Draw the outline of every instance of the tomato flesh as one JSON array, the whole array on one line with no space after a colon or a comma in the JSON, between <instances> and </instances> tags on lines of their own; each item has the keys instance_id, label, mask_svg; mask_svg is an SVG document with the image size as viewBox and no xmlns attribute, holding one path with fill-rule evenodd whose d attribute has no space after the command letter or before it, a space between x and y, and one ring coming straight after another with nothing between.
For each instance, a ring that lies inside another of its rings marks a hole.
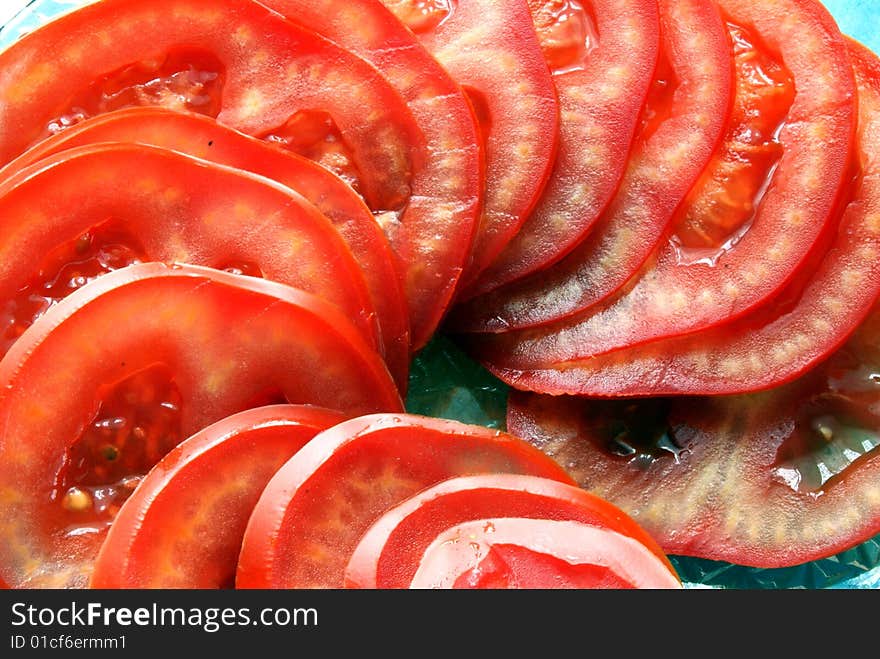
<instances>
[{"instance_id":1,"label":"tomato flesh","mask_svg":"<svg viewBox=\"0 0 880 659\"><path fill-rule=\"evenodd\" d=\"M90 581L91 588L223 588L232 586L242 538L249 516L264 486L279 467L317 433L343 420L343 414L311 406L273 405L235 414L198 432L168 452L147 475L119 512L99 552Z\"/></svg>"},{"instance_id":2,"label":"tomato flesh","mask_svg":"<svg viewBox=\"0 0 880 659\"><path fill-rule=\"evenodd\" d=\"M480 473L525 473L569 483L566 472L535 449L516 438L487 428L411 415L371 415L348 421L320 434L283 466L268 484L253 513L243 543L236 583L239 588L294 587L338 588L343 585L346 564L362 533L388 509L428 486L452 476Z\"/></svg>"},{"instance_id":3,"label":"tomato flesh","mask_svg":"<svg viewBox=\"0 0 880 659\"><path fill-rule=\"evenodd\" d=\"M75 492L66 509L62 502L72 487L113 486L130 471L138 473L176 437L181 440L213 422L246 408L269 390L278 391L286 402L327 406L349 416L403 407L398 393L380 358L336 308L316 297L277 283L193 266L170 267L151 263L132 265L100 277L51 308L26 331L0 362L0 539L0 567L4 580L17 587L84 586L107 526L81 522L94 513L83 496ZM121 417L126 422L113 448L122 471L97 472L105 464L80 461L106 449L101 434L104 420L113 428ZM167 418L156 414L154 426L144 420L158 400L178 406ZM144 429L145 443L129 452L137 426ZM151 380L156 367L170 374L170 385ZM141 403L152 388L155 403ZM123 430L133 423L131 438Z\"/></svg>"}]
</instances>

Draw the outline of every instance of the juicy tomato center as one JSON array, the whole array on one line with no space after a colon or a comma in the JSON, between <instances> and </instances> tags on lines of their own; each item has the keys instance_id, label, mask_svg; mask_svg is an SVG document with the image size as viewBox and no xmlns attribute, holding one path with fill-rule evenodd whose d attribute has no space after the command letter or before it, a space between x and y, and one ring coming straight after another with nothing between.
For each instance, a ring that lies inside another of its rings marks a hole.
<instances>
[{"instance_id":1,"label":"juicy tomato center","mask_svg":"<svg viewBox=\"0 0 880 659\"><path fill-rule=\"evenodd\" d=\"M609 401L597 402L594 411L598 431L594 436L604 444L603 448L608 452L635 464L641 468L647 468L659 460L671 458L679 462L685 450L682 443L677 440L678 429L670 423L669 417L671 404L668 399L654 398L637 401Z\"/></svg>"},{"instance_id":2,"label":"juicy tomato center","mask_svg":"<svg viewBox=\"0 0 880 659\"><path fill-rule=\"evenodd\" d=\"M361 175L355 163L352 151L343 138L340 130L334 120L327 112L315 110L302 110L290 117L286 123L263 136L264 140L311 160L336 174L361 194ZM405 204L405 199L400 199L400 205Z\"/></svg>"},{"instance_id":3,"label":"juicy tomato center","mask_svg":"<svg viewBox=\"0 0 880 659\"><path fill-rule=\"evenodd\" d=\"M76 527L101 526L111 522L121 506L150 468L181 441L180 418L181 395L174 383L169 368L156 364L98 392L97 412L80 436L69 448L56 475L52 496L65 520L74 523Z\"/></svg>"},{"instance_id":4,"label":"juicy tomato center","mask_svg":"<svg viewBox=\"0 0 880 659\"><path fill-rule=\"evenodd\" d=\"M0 311L0 326L4 329L0 341L0 355L5 354L22 333L52 306L89 282L106 273L143 260L143 250L135 239L115 222L108 221L93 228L74 239L52 250L43 261L27 285L20 289L17 295L6 302Z\"/></svg>"},{"instance_id":5,"label":"juicy tomato center","mask_svg":"<svg viewBox=\"0 0 880 659\"><path fill-rule=\"evenodd\" d=\"M457 5L457 0L391 0L384 3L409 29L418 34L429 32L437 28L453 14Z\"/></svg>"},{"instance_id":6,"label":"juicy tomato center","mask_svg":"<svg viewBox=\"0 0 880 659\"><path fill-rule=\"evenodd\" d=\"M538 1L532 0L530 3L533 19L545 59L554 74L561 74L584 69L590 54L598 44L599 38L596 21L589 4L575 0L552 0Z\"/></svg>"},{"instance_id":7,"label":"juicy tomato center","mask_svg":"<svg viewBox=\"0 0 880 659\"><path fill-rule=\"evenodd\" d=\"M718 151L687 198L677 222L677 230L673 241L679 251L680 261L685 264L699 262L714 266L719 257L732 248L747 230L769 185L776 167L783 154L783 147L779 140L779 135L795 97L796 91L792 75L747 28L727 23L733 45L736 86L728 130Z\"/></svg>"},{"instance_id":8,"label":"juicy tomato center","mask_svg":"<svg viewBox=\"0 0 880 659\"><path fill-rule=\"evenodd\" d=\"M880 444L880 435L876 430L880 425L880 370L875 337L880 315L875 314L845 348L836 353L815 378L816 382L811 394L802 398L795 412L795 427L779 448L774 473L776 478L795 491L816 496L820 495L842 478L849 467L874 451Z\"/></svg>"},{"instance_id":9,"label":"juicy tomato center","mask_svg":"<svg viewBox=\"0 0 880 659\"><path fill-rule=\"evenodd\" d=\"M222 89L225 81L225 70L221 62L208 51L194 48L178 48L155 58L134 63L99 78L86 90L74 99L69 106L47 125L47 134L57 133L87 118L127 107L142 106L159 106L198 113L216 118L220 114Z\"/></svg>"},{"instance_id":10,"label":"juicy tomato center","mask_svg":"<svg viewBox=\"0 0 880 659\"><path fill-rule=\"evenodd\" d=\"M572 564L559 558L523 547L509 544L494 544L478 565L459 576L453 587L457 589L541 589L551 587L559 588L588 589L606 588L613 589L632 589L633 585L624 580L607 567L588 564Z\"/></svg>"},{"instance_id":11,"label":"juicy tomato center","mask_svg":"<svg viewBox=\"0 0 880 659\"><path fill-rule=\"evenodd\" d=\"M637 139L643 143L648 141L656 132L660 126L672 116L673 104L675 92L679 85L679 81L667 54L661 51L653 78L640 119L640 123L637 132Z\"/></svg>"}]
</instances>

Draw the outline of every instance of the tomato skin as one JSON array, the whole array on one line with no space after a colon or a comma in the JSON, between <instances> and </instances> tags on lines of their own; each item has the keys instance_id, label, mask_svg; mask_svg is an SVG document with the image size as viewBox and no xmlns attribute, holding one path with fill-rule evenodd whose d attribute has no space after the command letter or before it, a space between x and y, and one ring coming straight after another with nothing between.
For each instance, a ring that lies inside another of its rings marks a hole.
<instances>
[{"instance_id":1,"label":"tomato skin","mask_svg":"<svg viewBox=\"0 0 880 659\"><path fill-rule=\"evenodd\" d=\"M196 433L167 454L150 472L120 509L98 554L90 581L90 588L218 588L232 585L242 536L249 516L265 484L279 467L317 433L344 420L342 413L310 406L274 405L246 411L228 417Z\"/></svg>"},{"instance_id":2,"label":"tomato skin","mask_svg":"<svg viewBox=\"0 0 880 659\"><path fill-rule=\"evenodd\" d=\"M120 381L157 363L169 367L181 394L180 425L184 437L224 417L252 406L252 402L270 386L291 403L313 404L339 410L349 416L380 410L402 410L400 397L382 361L338 310L316 297L277 283L193 266L167 267L157 263L130 266L99 278L52 308L25 332L0 363L0 499L9 503L0 510L0 562L3 578L16 587L83 586L106 529L70 536L57 522L59 504L50 500L58 459L92 419L95 393L102 385Z\"/></svg>"},{"instance_id":3,"label":"tomato skin","mask_svg":"<svg viewBox=\"0 0 880 659\"><path fill-rule=\"evenodd\" d=\"M280 126L300 110L320 109L329 112L353 152L358 170L364 174L363 192L371 207L380 209L391 203L408 184L411 169L425 155L421 132L399 96L378 72L361 59L312 32L282 18L259 3L242 0L104 0L65 15L23 37L0 54L0 97L5 99L0 116L0 161L4 164L46 135L50 121L71 111L68 104L99 77L135 63L154 58L182 44L209 52L225 69L219 122L248 134L263 135ZM46 53L53 53L51 65L46 62ZM173 22L159 16L175 16Z\"/></svg>"},{"instance_id":4,"label":"tomato skin","mask_svg":"<svg viewBox=\"0 0 880 659\"><path fill-rule=\"evenodd\" d=\"M635 136L640 112L647 96L658 58L660 34L658 6L656 0L593 0L592 5L599 42L582 67L554 75L561 115L558 155L548 183L539 202L518 233L466 293L466 299L483 294L549 266L566 256L594 226L613 197L621 181ZM530 0L533 17L549 2ZM539 28L539 41L547 39Z\"/></svg>"},{"instance_id":5,"label":"tomato skin","mask_svg":"<svg viewBox=\"0 0 880 659\"><path fill-rule=\"evenodd\" d=\"M486 197L479 229L472 250L472 259L463 276L458 297L467 296L466 289L495 258L521 227L537 202L549 178L556 155L559 130L559 110L555 86L537 39L529 7L525 0L494 2L490 0L468 0L450 6L446 16L437 15L429 26L421 12L413 11L413 3L388 0L384 3L408 26L465 90L476 109L486 153Z\"/></svg>"},{"instance_id":6,"label":"tomato skin","mask_svg":"<svg viewBox=\"0 0 880 659\"><path fill-rule=\"evenodd\" d=\"M668 572L675 572L656 542L629 517L615 506L584 490L561 482L531 476L508 474L492 474L449 479L420 492L388 511L372 525L362 537L349 562L346 572L346 586L365 588L407 588L415 576L422 555L439 533L454 526L475 520L494 518L523 518L539 520L573 521L603 529L611 530L636 540L650 550Z\"/></svg>"},{"instance_id":7,"label":"tomato skin","mask_svg":"<svg viewBox=\"0 0 880 659\"><path fill-rule=\"evenodd\" d=\"M364 276L344 240L325 217L297 193L267 179L232 168L211 164L165 149L141 144L98 144L66 150L13 175L0 199L0 223L5 234L16 238L1 246L3 282L0 291L3 301L10 300L37 270L32 254L44 254L60 244L71 241L106 219L119 220L142 245L148 260L190 263L225 269L229 261L244 260L256 263L265 277L312 292L339 306L375 346L378 332Z\"/></svg>"},{"instance_id":8,"label":"tomato skin","mask_svg":"<svg viewBox=\"0 0 880 659\"><path fill-rule=\"evenodd\" d=\"M264 491L250 519L242 547L236 581L237 588L342 588L346 562L364 530L390 507L430 485L453 476L481 473L524 473L570 483L570 478L560 466L520 439L488 428L407 414L374 414L347 421L317 435L277 472Z\"/></svg>"},{"instance_id":9,"label":"tomato skin","mask_svg":"<svg viewBox=\"0 0 880 659\"><path fill-rule=\"evenodd\" d=\"M771 303L824 246L823 236L833 228L849 182L849 165L855 141L857 95L845 42L831 16L817 2L797 0L785 0L766 8L750 2L720 2L721 10L737 25L750 25L771 52L777 53L792 73L798 91L778 140L785 150L750 228L736 245L719 259L717 268L702 264L681 265L673 245L666 245L654 254L653 264L631 282L625 293L579 315L541 327L472 340L474 349L497 368L512 372L543 369L554 365L590 359L624 349L636 349L647 342L684 335L729 323ZM804 176L805 171L822 173L813 177ZM824 70L822 77L815 74L817 68Z\"/></svg>"},{"instance_id":10,"label":"tomato skin","mask_svg":"<svg viewBox=\"0 0 880 659\"><path fill-rule=\"evenodd\" d=\"M353 52L376 67L406 102L426 142L424 162L415 162L407 202L399 218L386 224L386 230L404 265L404 284L410 309L413 351L423 348L437 328L453 297L463 268L467 266L473 241L478 227L482 203L484 157L474 116L460 86L379 0L269 0L264 4Z\"/></svg>"},{"instance_id":11,"label":"tomato skin","mask_svg":"<svg viewBox=\"0 0 880 659\"><path fill-rule=\"evenodd\" d=\"M65 149L103 142L135 142L170 149L270 178L300 193L329 219L340 233L360 265L378 318L384 356L401 392L405 392L410 354L408 312L394 253L383 232L362 200L350 187L324 168L296 154L279 149L226 127L207 117L156 107L141 107L119 110L89 119L39 143L0 170L0 182L43 158Z\"/></svg>"}]
</instances>

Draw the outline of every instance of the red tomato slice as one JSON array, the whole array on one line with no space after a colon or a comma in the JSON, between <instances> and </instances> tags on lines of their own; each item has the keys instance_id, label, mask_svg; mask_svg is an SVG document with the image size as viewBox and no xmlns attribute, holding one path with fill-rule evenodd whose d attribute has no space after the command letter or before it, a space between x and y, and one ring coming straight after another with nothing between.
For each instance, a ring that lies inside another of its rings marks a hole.
<instances>
[{"instance_id":1,"label":"red tomato slice","mask_svg":"<svg viewBox=\"0 0 880 659\"><path fill-rule=\"evenodd\" d=\"M493 474L449 479L421 492L385 513L363 536L351 557L345 575L347 587L384 588L430 587L438 580L447 587L465 572L463 566L478 568L486 559L485 545L511 544L577 564L605 565L632 587L681 587L672 567L659 547L634 521L613 505L581 489L553 480L513 474ZM583 535L579 529L569 529L554 538L529 534L541 530L523 523L528 521L576 522L596 530L613 532L614 538ZM474 537L456 534L454 530L467 522L504 517L505 523ZM469 556L442 556L442 538L455 539L469 551ZM571 536L579 534L591 543L571 550ZM551 580L531 587L555 587ZM619 551L619 562L612 558ZM514 569L513 582L519 577ZM470 541L478 545L466 548Z\"/></svg>"},{"instance_id":2,"label":"red tomato slice","mask_svg":"<svg viewBox=\"0 0 880 659\"><path fill-rule=\"evenodd\" d=\"M410 194L400 216L379 218L404 264L405 284L410 310L413 350L425 346L439 324L454 294L462 269L467 265L481 210L483 178L483 157L477 126L466 97L458 84L403 25L377 0L264 0L265 4L350 50L375 66L389 81L405 100L426 140L425 163L418 163L412 174Z\"/></svg>"},{"instance_id":3,"label":"red tomato slice","mask_svg":"<svg viewBox=\"0 0 880 659\"><path fill-rule=\"evenodd\" d=\"M876 154L880 138L880 59L859 45L850 46L859 91L858 174L848 188L849 199L828 251L818 254L819 260L802 271L777 298L777 302L766 306L736 322L680 338L662 341L586 360L570 362L556 368L514 373L502 371L502 378L516 378L517 386L552 394L565 393L594 396L640 396L686 394L734 394L764 389L790 382L839 348L870 312L880 294L880 167Z\"/></svg>"},{"instance_id":4,"label":"red tomato slice","mask_svg":"<svg viewBox=\"0 0 880 659\"><path fill-rule=\"evenodd\" d=\"M533 331L514 332L478 345L486 351L486 359L501 367L519 370L541 369L556 363L585 359L652 340L677 336L729 322L770 302L800 271L817 248L823 247L822 234L832 228L849 181L848 163L854 144L856 94L846 44L831 16L816 1L788 0L764 7L753 2L724 1L719 4L734 26L747 26L750 39L790 72L796 95L780 130L768 133L754 122L754 109L739 107L746 121L733 129L698 200L686 211L680 233L654 253L654 264L628 283L625 293L586 313ZM725 228L732 216L735 223L729 242L714 249L686 247L687 235L706 232L698 223L701 216ZM770 169L770 180L754 179L752 165L767 164L766 150L783 154ZM759 157L743 170L735 166L738 151L745 155L755 151ZM761 90L760 83L752 92L774 98L775 84ZM766 135L767 143L750 146L747 137ZM740 73L751 71L747 60L741 63ZM729 214L724 204L733 206Z\"/></svg>"},{"instance_id":5,"label":"red tomato slice","mask_svg":"<svg viewBox=\"0 0 880 659\"><path fill-rule=\"evenodd\" d=\"M558 156L546 189L535 209L514 238L467 292L471 296L483 293L548 266L564 257L593 227L611 200L624 174L642 106L646 99L658 59L660 30L657 2L653 0L592 0L592 13L587 4L570 0L529 0L535 25L557 89L561 116Z\"/></svg>"},{"instance_id":6,"label":"red tomato slice","mask_svg":"<svg viewBox=\"0 0 880 659\"><path fill-rule=\"evenodd\" d=\"M318 435L279 470L264 491L252 515L245 534L236 580L238 588L341 588L345 566L362 533L388 509L426 487L455 476L485 473L521 473L571 483L565 471L537 450L511 435L481 427L411 415L381 414L347 421Z\"/></svg>"},{"instance_id":7,"label":"red tomato slice","mask_svg":"<svg viewBox=\"0 0 880 659\"><path fill-rule=\"evenodd\" d=\"M121 507L109 530L96 560L90 583L91 588L219 588L232 586L242 539L248 519L265 485L279 468L317 433L344 420L342 413L308 406L274 405L234 414L198 432L173 449L152 468Z\"/></svg>"},{"instance_id":8,"label":"red tomato slice","mask_svg":"<svg viewBox=\"0 0 880 659\"><path fill-rule=\"evenodd\" d=\"M464 287L493 261L517 232L535 205L548 179L555 158L559 129L559 109L553 80L537 39L527 1L462 0L457 3L425 3L419 0L382 0L397 16L412 29L427 48L465 89L479 118L486 159L486 196L480 227L472 249L472 260L462 277Z\"/></svg>"},{"instance_id":9,"label":"red tomato slice","mask_svg":"<svg viewBox=\"0 0 880 659\"><path fill-rule=\"evenodd\" d=\"M277 400L328 407L350 416L383 410L401 410L403 404L380 358L339 311L317 297L277 283L193 266L168 267L154 263L129 266L93 281L47 311L0 360L0 550L0 575L16 587L84 586L117 502L132 483L131 477L142 475L179 441L214 422L239 411Z\"/></svg>"},{"instance_id":10,"label":"red tomato slice","mask_svg":"<svg viewBox=\"0 0 880 659\"><path fill-rule=\"evenodd\" d=\"M220 122L251 135L268 135L302 111L326 111L350 151L364 195L372 208L393 209L406 199L411 171L425 155L421 134L401 99L378 72L362 60L325 39L282 18L260 4L243 0L104 0L65 15L28 34L0 54L0 95L4 100L0 116L0 162L5 163L38 140L82 118L129 105L161 105L199 110L217 117Z\"/></svg>"},{"instance_id":11,"label":"red tomato slice","mask_svg":"<svg viewBox=\"0 0 880 659\"><path fill-rule=\"evenodd\" d=\"M534 275L474 299L462 307L455 327L470 331L502 331L542 324L572 315L612 295L638 270L664 233L676 211L707 164L724 131L732 92L731 50L725 27L716 5L709 0L662 0L659 4L661 11L661 62L655 75L655 86L643 112L643 125L628 159L630 163L614 199L590 233L564 260Z\"/></svg>"},{"instance_id":12,"label":"red tomato slice","mask_svg":"<svg viewBox=\"0 0 880 659\"><path fill-rule=\"evenodd\" d=\"M352 188L324 168L291 152L278 149L221 125L208 117L156 107L144 107L119 110L88 119L38 144L0 170L0 181L17 171L47 156L72 147L103 142L135 142L163 147L268 177L299 192L330 220L342 236L359 264L369 289L372 306L377 314L384 358L401 391L405 393L410 355L408 315L393 252L384 234L361 199Z\"/></svg>"},{"instance_id":13,"label":"red tomato slice","mask_svg":"<svg viewBox=\"0 0 880 659\"><path fill-rule=\"evenodd\" d=\"M765 568L790 566L824 558L856 546L880 533L880 495L878 484L880 433L880 391L878 387L880 314L874 313L847 345L817 370L790 384L765 393L734 397L683 398L607 401L513 393L509 400L508 427L565 465L582 486L614 503L638 520L667 552Z\"/></svg>"},{"instance_id":14,"label":"red tomato slice","mask_svg":"<svg viewBox=\"0 0 880 659\"><path fill-rule=\"evenodd\" d=\"M98 275L136 261L163 261L239 269L312 292L339 306L375 346L377 328L363 273L340 235L323 215L300 195L265 178L202 161L170 150L135 144L105 144L66 150L14 175L0 199L0 231L9 238L0 245L0 297L4 302L4 351L40 312ZM114 259L101 254L109 250Z\"/></svg>"}]
</instances>

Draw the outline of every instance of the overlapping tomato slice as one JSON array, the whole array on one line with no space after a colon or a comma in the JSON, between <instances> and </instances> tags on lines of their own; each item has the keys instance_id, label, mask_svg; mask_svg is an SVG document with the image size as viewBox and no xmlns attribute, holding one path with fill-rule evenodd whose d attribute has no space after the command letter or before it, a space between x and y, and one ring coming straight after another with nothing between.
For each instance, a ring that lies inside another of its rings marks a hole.
<instances>
[{"instance_id":1,"label":"overlapping tomato slice","mask_svg":"<svg viewBox=\"0 0 880 659\"><path fill-rule=\"evenodd\" d=\"M271 405L234 414L198 432L173 449L151 469L120 509L101 547L90 581L91 588L228 588L233 584L242 537L249 517L264 487L278 468L317 433L343 421L343 414L317 407L296 405Z\"/></svg>"},{"instance_id":2,"label":"overlapping tomato slice","mask_svg":"<svg viewBox=\"0 0 880 659\"><path fill-rule=\"evenodd\" d=\"M667 558L649 535L618 508L584 490L553 480L521 475L497 474L454 478L426 489L388 511L371 526L357 545L346 568L346 586L365 588L453 587L463 586L544 588L575 587L617 587L668 588L681 587Z\"/></svg>"},{"instance_id":3,"label":"overlapping tomato slice","mask_svg":"<svg viewBox=\"0 0 880 659\"><path fill-rule=\"evenodd\" d=\"M511 473L532 475L570 483L567 473L544 454L515 437L485 428L413 415L376 414L346 421L316 436L275 474L257 503L245 533L236 580L238 588L342 588L346 563L363 532L388 509L427 487L450 477L486 473Z\"/></svg>"},{"instance_id":4,"label":"overlapping tomato slice","mask_svg":"<svg viewBox=\"0 0 880 659\"><path fill-rule=\"evenodd\" d=\"M93 561L118 506L141 476L177 443L210 424L236 412L270 402L309 403L341 411L348 416L403 408L395 386L381 359L340 312L317 297L274 282L191 266L170 268L160 264L132 265L99 278L54 306L26 331L0 362L0 574L14 587L85 585Z\"/></svg>"},{"instance_id":5,"label":"overlapping tomato slice","mask_svg":"<svg viewBox=\"0 0 880 659\"><path fill-rule=\"evenodd\" d=\"M700 208L688 207L682 231L706 236L706 224L697 221L697 216L723 227L734 221L736 235L710 258L703 252L683 251L682 236L674 237L655 254L655 261L627 285L622 295L563 322L475 341L475 349L498 368L514 371L556 368L560 371L585 364L593 357L663 337L681 335L731 321L770 302L806 266L816 251L826 248L825 235L836 226L837 212L850 183L849 166L855 122L852 72L843 37L826 11L818 3L789 1L775 4L772 11L761 10L751 3L721 2L722 9L735 26L749 25L746 40L738 27L741 49L751 42L779 56L791 73L796 94L776 139L764 144L769 131L756 124L742 85L739 89L743 124L730 127L727 140L696 201ZM767 184L753 177L754 171L773 149L782 153ZM731 165L742 154L756 153L760 156L742 170ZM756 73L749 64L758 53L741 62L740 74ZM739 184L746 188L743 196L725 192ZM757 189L757 203L752 218L750 196ZM761 143L750 146L747 140L754 138ZM773 99L775 84L767 92Z\"/></svg>"},{"instance_id":6,"label":"overlapping tomato slice","mask_svg":"<svg viewBox=\"0 0 880 659\"><path fill-rule=\"evenodd\" d=\"M415 33L426 47L465 90L479 120L480 134L485 147L485 201L480 225L471 250L471 261L461 279L465 287L493 262L503 248L516 234L534 206L547 181L554 162L559 130L559 108L551 74L543 56L526 0L509 0L501 3L490 0L471 0L425 3L419 0L384 0L384 4Z\"/></svg>"},{"instance_id":7,"label":"overlapping tomato slice","mask_svg":"<svg viewBox=\"0 0 880 659\"><path fill-rule=\"evenodd\" d=\"M353 189L326 169L289 151L275 148L266 143L228 128L203 115L155 107L138 107L114 111L86 120L38 144L0 170L0 181L43 158L66 149L103 142L134 142L162 147L265 176L298 192L330 220L345 241L361 268L377 318L383 355L401 391L405 391L410 357L408 313L393 252L383 232L362 200ZM233 193L221 186L210 195L217 201ZM124 167L118 174L132 182ZM339 299L335 293L329 293L328 299ZM334 288L344 281L335 280ZM249 257L255 264L260 259ZM303 287L316 285L306 282ZM171 178L170 171L163 176Z\"/></svg>"}]
</instances>

